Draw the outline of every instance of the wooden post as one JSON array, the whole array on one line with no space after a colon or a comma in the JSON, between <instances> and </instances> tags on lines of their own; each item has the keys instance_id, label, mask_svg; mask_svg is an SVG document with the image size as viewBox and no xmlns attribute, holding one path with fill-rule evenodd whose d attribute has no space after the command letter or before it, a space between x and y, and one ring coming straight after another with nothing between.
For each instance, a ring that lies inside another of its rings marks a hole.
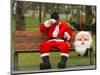
<instances>
[{"instance_id":1,"label":"wooden post","mask_svg":"<svg viewBox=\"0 0 100 75\"><path fill-rule=\"evenodd\" d=\"M94 55L93 48L90 48L90 65L93 65L94 63Z\"/></svg>"},{"instance_id":2,"label":"wooden post","mask_svg":"<svg viewBox=\"0 0 100 75\"><path fill-rule=\"evenodd\" d=\"M13 64L13 69L16 70L18 69L18 52L16 52L14 53Z\"/></svg>"}]
</instances>

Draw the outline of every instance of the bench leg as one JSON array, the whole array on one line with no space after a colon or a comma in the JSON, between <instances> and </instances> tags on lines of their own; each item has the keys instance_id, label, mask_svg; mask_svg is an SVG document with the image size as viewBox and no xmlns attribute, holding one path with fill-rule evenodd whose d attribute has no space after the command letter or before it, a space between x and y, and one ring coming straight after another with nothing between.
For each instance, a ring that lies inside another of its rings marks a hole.
<instances>
[{"instance_id":1,"label":"bench leg","mask_svg":"<svg viewBox=\"0 0 100 75\"><path fill-rule=\"evenodd\" d=\"M90 48L90 65L93 65L94 63L94 55L93 48Z\"/></svg>"},{"instance_id":2,"label":"bench leg","mask_svg":"<svg viewBox=\"0 0 100 75\"><path fill-rule=\"evenodd\" d=\"M14 54L13 65L13 69L16 70L18 69L18 52L15 52Z\"/></svg>"}]
</instances>

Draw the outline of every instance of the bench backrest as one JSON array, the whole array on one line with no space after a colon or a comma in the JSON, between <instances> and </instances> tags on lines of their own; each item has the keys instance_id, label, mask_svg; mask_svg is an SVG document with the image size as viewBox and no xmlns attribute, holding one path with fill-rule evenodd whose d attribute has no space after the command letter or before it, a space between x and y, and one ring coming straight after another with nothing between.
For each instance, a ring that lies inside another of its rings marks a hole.
<instances>
[{"instance_id":1,"label":"bench backrest","mask_svg":"<svg viewBox=\"0 0 100 75\"><path fill-rule=\"evenodd\" d=\"M25 52L32 51L38 51L39 50L39 46L42 41L44 41L48 40L47 36L46 35L41 33L42 32L37 31L39 32L32 32L20 31L16 31L14 34L14 50L17 52L21 51L19 52L27 51ZM71 47L69 48L73 49L74 48L73 43L75 35L79 32L77 31L75 32L74 30L73 33L72 40L70 41Z\"/></svg>"}]
</instances>

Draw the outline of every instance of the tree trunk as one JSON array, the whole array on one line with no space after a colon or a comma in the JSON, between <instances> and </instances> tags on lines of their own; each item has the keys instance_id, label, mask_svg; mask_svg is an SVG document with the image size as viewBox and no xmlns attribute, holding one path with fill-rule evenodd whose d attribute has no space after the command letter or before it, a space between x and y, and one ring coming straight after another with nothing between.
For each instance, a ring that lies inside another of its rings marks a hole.
<instances>
[{"instance_id":1,"label":"tree trunk","mask_svg":"<svg viewBox=\"0 0 100 75\"><path fill-rule=\"evenodd\" d=\"M77 17L76 15L77 19L78 30L82 30L82 28L80 20L80 7L78 7L77 10Z\"/></svg>"},{"instance_id":2,"label":"tree trunk","mask_svg":"<svg viewBox=\"0 0 100 75\"><path fill-rule=\"evenodd\" d=\"M46 4L44 4L43 9L43 18L46 18Z\"/></svg>"},{"instance_id":3,"label":"tree trunk","mask_svg":"<svg viewBox=\"0 0 100 75\"><path fill-rule=\"evenodd\" d=\"M42 15L41 14L42 8L41 7L41 3L39 3L39 23L41 23L41 19Z\"/></svg>"},{"instance_id":4,"label":"tree trunk","mask_svg":"<svg viewBox=\"0 0 100 75\"><path fill-rule=\"evenodd\" d=\"M16 30L23 31L25 30L25 19L24 21L25 17L24 19L24 13L22 9L23 9L23 2L19 1L17 2L16 13Z\"/></svg>"},{"instance_id":5,"label":"tree trunk","mask_svg":"<svg viewBox=\"0 0 100 75\"><path fill-rule=\"evenodd\" d=\"M92 21L92 7L90 6L86 6L85 10L86 14L86 23L87 25L91 25Z\"/></svg>"},{"instance_id":6,"label":"tree trunk","mask_svg":"<svg viewBox=\"0 0 100 75\"><path fill-rule=\"evenodd\" d=\"M35 3L32 3L32 8L33 12L32 16L34 19L35 15L35 10L36 6L35 8Z\"/></svg>"}]
</instances>

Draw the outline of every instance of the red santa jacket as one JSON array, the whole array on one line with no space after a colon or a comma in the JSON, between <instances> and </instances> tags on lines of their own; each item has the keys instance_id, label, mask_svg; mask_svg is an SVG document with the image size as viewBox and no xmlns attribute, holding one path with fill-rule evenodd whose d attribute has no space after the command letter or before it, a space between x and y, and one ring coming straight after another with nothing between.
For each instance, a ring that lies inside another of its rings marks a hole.
<instances>
[{"instance_id":1,"label":"red santa jacket","mask_svg":"<svg viewBox=\"0 0 100 75\"><path fill-rule=\"evenodd\" d=\"M66 39L68 38L64 36L66 35L64 34L66 31L67 35L66 36L70 37L69 38L69 41L72 37L72 33L71 29L68 24L68 23L60 21L59 27L59 31L57 37L61 39L65 39L66 38ZM40 26L40 31L44 33L47 33L49 39L55 38L53 37L53 33L54 31L56 26L54 22L48 29L44 24L45 23L41 23Z\"/></svg>"}]
</instances>

